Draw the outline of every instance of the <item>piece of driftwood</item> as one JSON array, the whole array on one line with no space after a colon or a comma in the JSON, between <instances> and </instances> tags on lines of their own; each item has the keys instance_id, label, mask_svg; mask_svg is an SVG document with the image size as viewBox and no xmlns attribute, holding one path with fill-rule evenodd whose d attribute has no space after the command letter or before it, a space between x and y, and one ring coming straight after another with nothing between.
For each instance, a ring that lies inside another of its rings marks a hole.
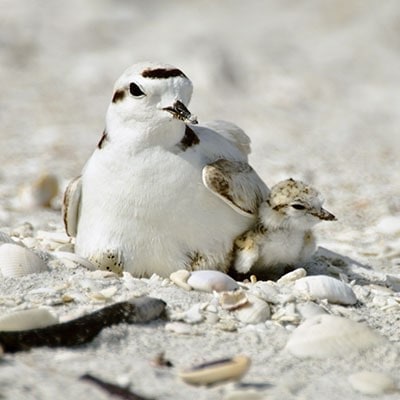
<instances>
[{"instance_id":1,"label":"piece of driftwood","mask_svg":"<svg viewBox=\"0 0 400 400\"><path fill-rule=\"evenodd\" d=\"M121 323L145 323L160 317L164 312L166 306L165 302L159 299L148 297L142 297L126 301L117 303L70 321L41 328L35 329L16 331L0 331L0 347L2 347L4 352L13 352L29 350L33 347L39 347L43 346L54 347L64 347L81 345L90 341L104 328L110 326Z\"/></svg>"}]
</instances>

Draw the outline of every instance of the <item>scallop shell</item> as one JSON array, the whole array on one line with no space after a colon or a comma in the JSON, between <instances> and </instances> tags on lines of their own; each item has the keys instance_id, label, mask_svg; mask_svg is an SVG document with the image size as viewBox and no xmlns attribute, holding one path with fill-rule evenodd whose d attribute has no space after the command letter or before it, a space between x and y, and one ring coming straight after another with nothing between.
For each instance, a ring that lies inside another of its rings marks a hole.
<instances>
[{"instance_id":1,"label":"scallop shell","mask_svg":"<svg viewBox=\"0 0 400 400\"><path fill-rule=\"evenodd\" d=\"M179 376L187 383L195 385L206 385L218 382L230 380L238 380L247 372L250 366L251 362L250 358L244 355L240 355L232 358L214 361L200 365L190 369L180 372Z\"/></svg>"},{"instance_id":2,"label":"scallop shell","mask_svg":"<svg viewBox=\"0 0 400 400\"><path fill-rule=\"evenodd\" d=\"M348 377L348 380L354 390L367 395L378 395L390 392L394 392L397 388L395 383L393 379L389 376L383 373L378 372L366 371L362 371L353 374Z\"/></svg>"},{"instance_id":3,"label":"scallop shell","mask_svg":"<svg viewBox=\"0 0 400 400\"><path fill-rule=\"evenodd\" d=\"M268 303L255 296L247 295L248 303L244 305L235 311L236 318L241 322L247 324L256 324L264 322L270 317L270 309Z\"/></svg>"},{"instance_id":4,"label":"scallop shell","mask_svg":"<svg viewBox=\"0 0 400 400\"><path fill-rule=\"evenodd\" d=\"M16 243L9 235L4 232L1 232L0 230L0 245L4 244L5 243Z\"/></svg>"},{"instance_id":5,"label":"scallop shell","mask_svg":"<svg viewBox=\"0 0 400 400\"><path fill-rule=\"evenodd\" d=\"M40 257L30 250L16 244L6 243L0 246L0 272L3 277L19 277L33 273L39 273L47 270L47 267L45 263Z\"/></svg>"},{"instance_id":6,"label":"scallop shell","mask_svg":"<svg viewBox=\"0 0 400 400\"><path fill-rule=\"evenodd\" d=\"M366 325L340 317L329 315L318 315L307 320L294 330L289 339L286 345L286 350L298 357L303 358L314 358L321 359L333 356L345 356L350 353L368 349L377 345L386 343L386 339L370 328Z\"/></svg>"},{"instance_id":7,"label":"scallop shell","mask_svg":"<svg viewBox=\"0 0 400 400\"><path fill-rule=\"evenodd\" d=\"M321 275L310 276L299 279L295 283L295 289L299 292L307 295L314 299L327 299L331 303L347 305L352 305L356 303L357 299L351 287L348 285L332 277Z\"/></svg>"},{"instance_id":8,"label":"scallop shell","mask_svg":"<svg viewBox=\"0 0 400 400\"><path fill-rule=\"evenodd\" d=\"M56 317L46 309L40 308L35 308L16 312L6 315L0 317L0 331L16 331L33 329L46 327L55 324L59 322L57 317Z\"/></svg>"},{"instance_id":9,"label":"scallop shell","mask_svg":"<svg viewBox=\"0 0 400 400\"><path fill-rule=\"evenodd\" d=\"M216 292L235 290L239 288L239 286L237 282L229 276L221 272L213 270L199 270L197 271L193 271L187 281L187 284L196 290L209 292L218 291Z\"/></svg>"}]
</instances>

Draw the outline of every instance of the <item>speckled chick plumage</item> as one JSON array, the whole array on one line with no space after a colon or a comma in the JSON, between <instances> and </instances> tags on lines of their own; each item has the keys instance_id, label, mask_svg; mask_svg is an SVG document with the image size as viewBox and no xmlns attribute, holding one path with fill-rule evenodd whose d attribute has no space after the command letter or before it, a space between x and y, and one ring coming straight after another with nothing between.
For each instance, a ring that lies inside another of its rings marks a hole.
<instances>
[{"instance_id":1,"label":"speckled chick plumage","mask_svg":"<svg viewBox=\"0 0 400 400\"><path fill-rule=\"evenodd\" d=\"M268 199L261 204L258 211L258 221L253 228L238 237L235 241L235 252L234 269L240 273L257 272L273 267L303 263L311 258L316 249L316 241L312 229L314 225L324 220L335 220L334 216L322 207L324 200L317 190L303 182L291 179L287 179L278 183L272 187Z\"/></svg>"}]
</instances>

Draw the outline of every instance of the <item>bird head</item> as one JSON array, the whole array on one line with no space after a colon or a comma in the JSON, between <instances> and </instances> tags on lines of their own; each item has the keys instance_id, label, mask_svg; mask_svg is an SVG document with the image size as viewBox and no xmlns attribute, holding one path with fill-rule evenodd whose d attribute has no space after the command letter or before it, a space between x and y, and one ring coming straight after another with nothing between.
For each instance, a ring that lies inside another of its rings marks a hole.
<instances>
[{"instance_id":1,"label":"bird head","mask_svg":"<svg viewBox=\"0 0 400 400\"><path fill-rule=\"evenodd\" d=\"M192 94L192 83L182 71L170 65L150 63L139 63L128 68L116 82L114 87L113 96L107 114L107 127L115 125L127 127L142 128L152 131L161 127L165 130L165 124L172 124L184 126L183 122L197 123L196 119L187 108Z\"/></svg>"},{"instance_id":2,"label":"bird head","mask_svg":"<svg viewBox=\"0 0 400 400\"><path fill-rule=\"evenodd\" d=\"M304 230L310 229L316 224L322 221L329 221L336 220L335 216L322 207L324 200L318 191L312 187L300 181L288 179L278 183L271 188L270 195L262 212L261 218L266 226L286 227Z\"/></svg>"}]
</instances>

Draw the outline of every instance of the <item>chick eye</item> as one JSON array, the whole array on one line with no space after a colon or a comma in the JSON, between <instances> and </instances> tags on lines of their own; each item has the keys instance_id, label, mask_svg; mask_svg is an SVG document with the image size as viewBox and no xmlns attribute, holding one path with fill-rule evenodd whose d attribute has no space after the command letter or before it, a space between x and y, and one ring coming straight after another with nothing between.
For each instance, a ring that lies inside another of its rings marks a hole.
<instances>
[{"instance_id":1,"label":"chick eye","mask_svg":"<svg viewBox=\"0 0 400 400\"><path fill-rule=\"evenodd\" d=\"M305 206L301 204L292 204L291 207L298 210L304 210L305 208Z\"/></svg>"},{"instance_id":2,"label":"chick eye","mask_svg":"<svg viewBox=\"0 0 400 400\"><path fill-rule=\"evenodd\" d=\"M129 87L130 93L132 95L136 97L142 96L146 95L145 94L140 88L138 85L132 82Z\"/></svg>"}]
</instances>

